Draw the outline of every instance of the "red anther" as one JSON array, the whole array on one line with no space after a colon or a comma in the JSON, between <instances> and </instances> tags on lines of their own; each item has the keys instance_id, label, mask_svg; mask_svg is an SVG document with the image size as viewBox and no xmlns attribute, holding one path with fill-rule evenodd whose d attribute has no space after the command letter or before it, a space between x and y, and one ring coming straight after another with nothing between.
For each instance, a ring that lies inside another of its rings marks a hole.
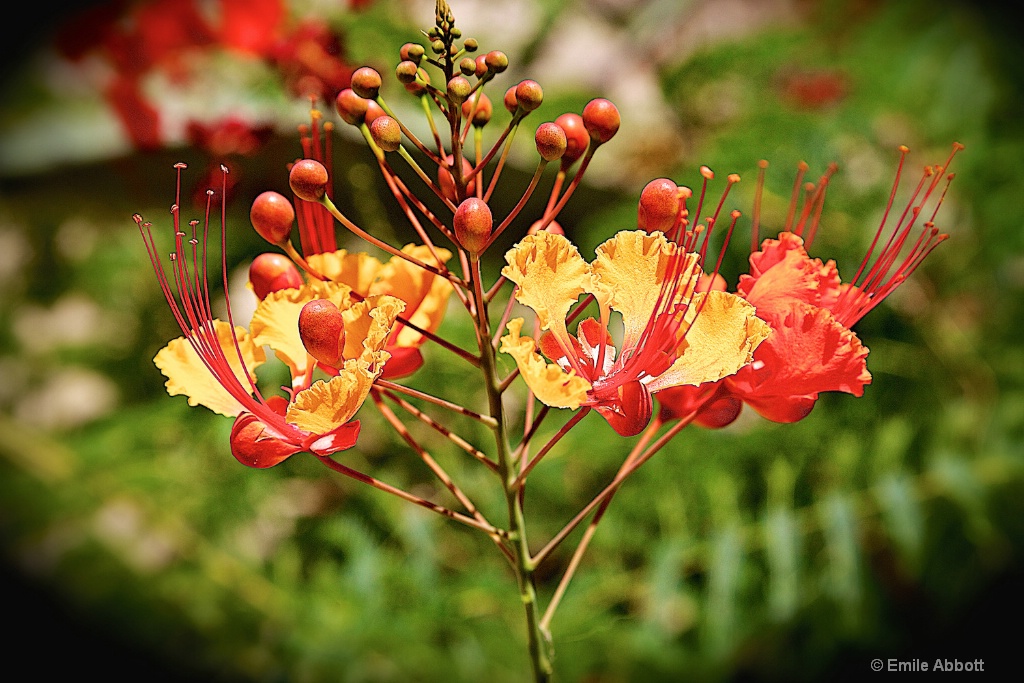
<instances>
[{"instance_id":1,"label":"red anther","mask_svg":"<svg viewBox=\"0 0 1024 683\"><path fill-rule=\"evenodd\" d=\"M301 340L308 353L320 363L332 367L337 367L342 359L345 343L345 328L342 314L333 302L323 299L316 299L306 303L299 313L298 326Z\"/></svg>"},{"instance_id":2,"label":"red anther","mask_svg":"<svg viewBox=\"0 0 1024 683\"><path fill-rule=\"evenodd\" d=\"M324 165L314 159L304 159L294 163L289 173L289 182L292 190L298 198L308 201L317 202L324 196L329 179L328 173Z\"/></svg>"},{"instance_id":3,"label":"red anther","mask_svg":"<svg viewBox=\"0 0 1024 683\"><path fill-rule=\"evenodd\" d=\"M714 172L708 167L702 165L699 170L701 176L708 180L713 180L715 176Z\"/></svg>"},{"instance_id":4,"label":"red anther","mask_svg":"<svg viewBox=\"0 0 1024 683\"><path fill-rule=\"evenodd\" d=\"M590 138L585 126L583 119L580 115L573 113L565 113L556 118L555 123L565 131L567 142L567 148L561 159L561 166L563 170L567 169L584 154L589 144Z\"/></svg>"},{"instance_id":5,"label":"red anther","mask_svg":"<svg viewBox=\"0 0 1024 683\"><path fill-rule=\"evenodd\" d=\"M584 124L592 139L599 143L605 143L613 137L620 127L621 119L618 111L614 104L608 100L601 98L593 100L586 105L582 114Z\"/></svg>"},{"instance_id":6,"label":"red anther","mask_svg":"<svg viewBox=\"0 0 1024 683\"><path fill-rule=\"evenodd\" d=\"M453 175L447 168L454 163L454 157L448 154L445 166L439 166L438 173L438 186L443 196L454 203L459 201L458 193ZM462 157L462 177L464 178L472 172L473 168L472 164L464 157ZM474 194L476 186L476 176L469 181L466 190L467 194Z\"/></svg>"},{"instance_id":7,"label":"red anther","mask_svg":"<svg viewBox=\"0 0 1024 683\"><path fill-rule=\"evenodd\" d=\"M402 134L401 129L396 120L389 116L384 115L375 119L370 125L370 132L374 141L380 148L386 152L393 152L398 150L401 145Z\"/></svg>"},{"instance_id":8,"label":"red anther","mask_svg":"<svg viewBox=\"0 0 1024 683\"><path fill-rule=\"evenodd\" d=\"M543 91L540 85L536 81L530 80L525 80L516 85L515 95L519 106L526 112L530 112L538 108L543 103Z\"/></svg>"},{"instance_id":9,"label":"red anther","mask_svg":"<svg viewBox=\"0 0 1024 683\"><path fill-rule=\"evenodd\" d=\"M482 127L488 123L493 113L493 107L491 102L487 95L481 92L477 102L476 98L466 100L462 106L463 116L467 118L472 114L472 125L476 127ZM476 110L473 112L474 106Z\"/></svg>"},{"instance_id":10,"label":"red anther","mask_svg":"<svg viewBox=\"0 0 1024 683\"><path fill-rule=\"evenodd\" d=\"M535 141L538 152L545 161L550 162L561 158L566 151L567 147L567 138L563 129L553 122L548 122L540 125L537 129L535 136Z\"/></svg>"},{"instance_id":11,"label":"red anther","mask_svg":"<svg viewBox=\"0 0 1024 683\"><path fill-rule=\"evenodd\" d=\"M518 109L519 105L516 95L516 86L512 86L506 90L503 99L503 103L505 107L510 113L515 114Z\"/></svg>"},{"instance_id":12,"label":"red anther","mask_svg":"<svg viewBox=\"0 0 1024 683\"><path fill-rule=\"evenodd\" d=\"M475 197L470 197L461 203L454 215L453 222L454 232L462 247L472 254L479 254L486 246L491 236L493 221L491 210L483 200Z\"/></svg>"},{"instance_id":13,"label":"red anther","mask_svg":"<svg viewBox=\"0 0 1024 683\"><path fill-rule=\"evenodd\" d=\"M268 252L258 255L251 264L249 270L249 280L255 294L262 301L269 293L285 289L296 289L302 286L303 280L298 270L289 258L281 254Z\"/></svg>"},{"instance_id":14,"label":"red anther","mask_svg":"<svg viewBox=\"0 0 1024 683\"><path fill-rule=\"evenodd\" d=\"M673 180L665 178L651 180L645 187L641 193L638 205L638 228L649 233L656 231L668 234L675 225L678 217L681 204L678 187Z\"/></svg>"},{"instance_id":15,"label":"red anther","mask_svg":"<svg viewBox=\"0 0 1024 683\"><path fill-rule=\"evenodd\" d=\"M295 211L290 201L282 195L273 191L267 191L260 194L253 202L250 212L251 223L258 234L270 243L277 245L286 242L289 238L295 217Z\"/></svg>"},{"instance_id":16,"label":"red anther","mask_svg":"<svg viewBox=\"0 0 1024 683\"><path fill-rule=\"evenodd\" d=\"M364 122L370 101L363 98L358 95L350 88L346 88L338 93L335 103L336 109L343 120L350 125L359 126Z\"/></svg>"},{"instance_id":17,"label":"red anther","mask_svg":"<svg viewBox=\"0 0 1024 683\"><path fill-rule=\"evenodd\" d=\"M375 99L378 95L382 82L380 74L374 69L370 67L361 67L354 72L351 79L351 86L355 93L361 97L368 99Z\"/></svg>"}]
</instances>

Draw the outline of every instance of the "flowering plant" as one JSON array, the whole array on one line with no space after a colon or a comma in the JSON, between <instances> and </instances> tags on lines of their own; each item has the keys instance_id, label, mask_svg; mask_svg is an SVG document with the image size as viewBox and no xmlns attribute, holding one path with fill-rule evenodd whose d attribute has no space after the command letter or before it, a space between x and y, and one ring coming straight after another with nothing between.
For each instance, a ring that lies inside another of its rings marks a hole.
<instances>
[{"instance_id":1,"label":"flowering plant","mask_svg":"<svg viewBox=\"0 0 1024 683\"><path fill-rule=\"evenodd\" d=\"M949 163L930 168L889 233L889 207L863 265L851 283L841 284L835 265L808 256L831 171L800 198L803 166L795 186L790 216L779 237L757 245L758 201L755 205L750 274L730 293L718 269L741 212L722 213L730 190L740 177L730 174L718 202L706 202L713 173L704 167L698 192L663 178L648 184L638 203L637 229L615 232L587 262L556 220L600 147L614 138L620 123L617 107L605 98L535 127L538 167L514 208L497 218L490 202L517 131L544 100L541 85L528 79L508 88L501 99L510 119L487 150L482 135L496 113L486 89L508 66L507 56L495 50L474 58L478 41L463 37L446 2L438 0L428 46L407 42L395 72L398 82L422 103L432 139L424 143L399 117L384 98L381 74L369 67L358 68L333 101L341 121L358 129L375 156L385 182L420 242L397 247L358 227L334 202L330 123L316 110L303 134L303 157L288 169L292 199L268 190L254 199L249 217L256 232L280 250L257 256L249 271L250 286L260 300L247 329L236 324L228 301L226 321L214 318L207 259L215 192L211 189L204 219L181 224L181 170L172 211L174 247L167 272L150 224L136 216L160 285L182 333L154 358L171 393L234 419L229 450L244 465L266 469L304 452L334 471L485 533L508 562L524 609L533 676L543 682L553 675L552 619L601 518L622 483L690 423L722 428L736 418L744 402L772 421L793 422L807 415L822 390L861 394L867 381L866 349L849 328L902 282L944 237L934 226ZM613 479L536 551L530 541L525 486L539 463L593 411L623 438L638 436ZM359 446L359 412L368 400L452 495L458 507L429 500L346 465L344 452ZM506 503L507 520L489 519L411 432L394 409L438 432L495 476ZM485 406L462 405L452 391L425 392L399 383L435 356L429 346L476 374L486 397ZM585 521L590 520L551 597L542 599L536 573ZM288 367L291 382L273 395L258 386L255 370L267 360L266 346ZM474 330L475 348L466 349L438 332L448 308L464 311ZM448 424L440 411L472 418L491 431L488 444L473 443ZM483 257L506 230L521 238L505 255L500 273L485 272ZM388 258L336 248L335 226L339 223ZM541 215L522 214L551 163L558 168ZM554 407L572 414L535 452L533 446ZM420 197L391 165L400 158L428 191ZM712 233L727 218L721 254L709 254ZM509 390L523 380L526 401ZM221 252L227 241L221 200ZM228 296L226 265L222 255L223 289ZM300 248L290 238L297 222ZM437 167L425 172L422 159Z\"/></svg>"}]
</instances>

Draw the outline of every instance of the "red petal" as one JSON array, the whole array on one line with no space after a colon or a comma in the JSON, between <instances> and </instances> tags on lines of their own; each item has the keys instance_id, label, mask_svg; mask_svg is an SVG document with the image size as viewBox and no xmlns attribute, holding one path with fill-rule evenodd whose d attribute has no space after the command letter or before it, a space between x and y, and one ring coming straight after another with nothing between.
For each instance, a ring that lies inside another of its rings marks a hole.
<instances>
[{"instance_id":1,"label":"red petal","mask_svg":"<svg viewBox=\"0 0 1024 683\"><path fill-rule=\"evenodd\" d=\"M266 468L274 466L296 453L305 449L301 446L267 435L264 424L252 413L243 412L236 419L231 431L230 442L232 455L242 464L256 468Z\"/></svg>"},{"instance_id":2,"label":"red petal","mask_svg":"<svg viewBox=\"0 0 1024 683\"><path fill-rule=\"evenodd\" d=\"M596 406L596 410L603 416L618 434L627 437L639 434L650 422L653 412L653 403L650 392L640 381L632 381L622 385L618 389L618 402L611 406Z\"/></svg>"},{"instance_id":3,"label":"red petal","mask_svg":"<svg viewBox=\"0 0 1024 683\"><path fill-rule=\"evenodd\" d=\"M424 362L422 354L418 348L412 347L387 347L386 350L391 353L391 358L387 361L381 374L382 379L395 379L405 377L412 374L422 366Z\"/></svg>"},{"instance_id":4,"label":"red petal","mask_svg":"<svg viewBox=\"0 0 1024 683\"><path fill-rule=\"evenodd\" d=\"M328 433L323 435L314 435L308 438L304 443L305 448L316 455L323 456L354 447L360 430L360 423L357 419L344 424Z\"/></svg>"}]
</instances>

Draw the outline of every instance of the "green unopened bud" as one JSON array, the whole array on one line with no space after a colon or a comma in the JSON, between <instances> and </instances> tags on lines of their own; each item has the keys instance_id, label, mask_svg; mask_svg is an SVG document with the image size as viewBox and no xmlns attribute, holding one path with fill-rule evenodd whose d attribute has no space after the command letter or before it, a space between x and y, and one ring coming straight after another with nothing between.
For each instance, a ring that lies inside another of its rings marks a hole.
<instances>
[{"instance_id":1,"label":"green unopened bud","mask_svg":"<svg viewBox=\"0 0 1024 683\"><path fill-rule=\"evenodd\" d=\"M468 38L464 41L463 46L466 51L470 53L475 52L479 48L479 44L477 40L473 38Z\"/></svg>"},{"instance_id":2,"label":"green unopened bud","mask_svg":"<svg viewBox=\"0 0 1024 683\"><path fill-rule=\"evenodd\" d=\"M459 61L460 72L465 76L471 76L475 75L476 69L476 62L473 58L466 57Z\"/></svg>"},{"instance_id":3,"label":"green unopened bud","mask_svg":"<svg viewBox=\"0 0 1024 683\"><path fill-rule=\"evenodd\" d=\"M439 40L434 40L431 44L431 50L436 54L441 54L446 50L445 45L443 41Z\"/></svg>"},{"instance_id":4,"label":"green unopened bud","mask_svg":"<svg viewBox=\"0 0 1024 683\"><path fill-rule=\"evenodd\" d=\"M416 79L417 73L419 68L415 62L411 60L406 60L399 63L396 68L396 77L401 83L406 84L413 83Z\"/></svg>"},{"instance_id":5,"label":"green unopened bud","mask_svg":"<svg viewBox=\"0 0 1024 683\"><path fill-rule=\"evenodd\" d=\"M423 46L417 43L405 43L400 50L400 57L402 61L411 61L418 65L425 53Z\"/></svg>"},{"instance_id":6,"label":"green unopened bud","mask_svg":"<svg viewBox=\"0 0 1024 683\"><path fill-rule=\"evenodd\" d=\"M447 83L447 91L449 96L455 104L460 104L465 101L472 91L472 85L464 76L455 76Z\"/></svg>"}]
</instances>

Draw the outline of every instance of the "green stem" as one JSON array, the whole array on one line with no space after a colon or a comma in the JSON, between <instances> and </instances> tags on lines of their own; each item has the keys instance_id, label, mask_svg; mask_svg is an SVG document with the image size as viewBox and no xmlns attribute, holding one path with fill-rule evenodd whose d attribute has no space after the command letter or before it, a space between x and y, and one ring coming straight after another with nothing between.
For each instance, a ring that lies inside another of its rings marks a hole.
<instances>
[{"instance_id":1,"label":"green stem","mask_svg":"<svg viewBox=\"0 0 1024 683\"><path fill-rule=\"evenodd\" d=\"M552 645L550 637L540 624L540 613L535 576L536 565L529 550L523 507L516 485L517 473L511 456L497 371L496 352L492 345L486 298L483 291L479 258L471 256L471 276L476 307L477 337L490 413L494 421L493 429L497 450L497 462L508 509L509 521L508 531L514 555L513 563L527 624L529 654L536 683L548 683L552 676Z\"/></svg>"}]
</instances>

